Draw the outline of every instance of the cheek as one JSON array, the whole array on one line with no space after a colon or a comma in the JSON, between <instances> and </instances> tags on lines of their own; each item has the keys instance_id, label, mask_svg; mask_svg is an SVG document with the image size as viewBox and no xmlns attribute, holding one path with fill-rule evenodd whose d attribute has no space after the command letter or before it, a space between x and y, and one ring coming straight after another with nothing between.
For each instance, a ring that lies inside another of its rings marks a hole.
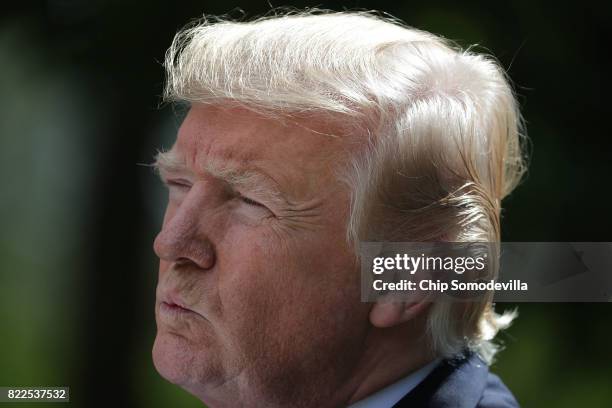
<instances>
[{"instance_id":1,"label":"cheek","mask_svg":"<svg viewBox=\"0 0 612 408\"><path fill-rule=\"evenodd\" d=\"M262 308L273 298L277 283L274 277L279 269L283 269L282 261L267 249L268 243L263 235L251 233L247 231L231 231L226 236L225 243L217 247L218 252L217 265L219 297L222 303L224 316L229 319L234 314L236 318L251 316L258 316Z\"/></svg>"},{"instance_id":2,"label":"cheek","mask_svg":"<svg viewBox=\"0 0 612 408\"><path fill-rule=\"evenodd\" d=\"M263 342L272 339L286 340L286 337L308 337L308 332L317 328L328 331L345 328L355 316L354 312L360 308L358 273L354 268L352 258L344 248L335 248L339 246L322 238L296 234L292 237L282 237L270 231L255 235L244 231L240 234L234 231L229 236L236 237L232 245L227 245L225 256L220 256L219 294L223 305L224 320L233 326L233 336L253 342Z\"/></svg>"}]
</instances>

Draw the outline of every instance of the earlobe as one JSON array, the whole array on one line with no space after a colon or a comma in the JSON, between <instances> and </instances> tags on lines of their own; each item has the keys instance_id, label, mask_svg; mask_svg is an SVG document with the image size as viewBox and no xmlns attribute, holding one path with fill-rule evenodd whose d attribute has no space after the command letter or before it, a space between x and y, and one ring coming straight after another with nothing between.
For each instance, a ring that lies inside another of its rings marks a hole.
<instances>
[{"instance_id":1,"label":"earlobe","mask_svg":"<svg viewBox=\"0 0 612 408\"><path fill-rule=\"evenodd\" d=\"M430 303L425 301L411 302L394 301L390 300L381 299L373 305L370 311L369 318L372 325L379 328L389 328L409 321L413 319L427 308Z\"/></svg>"}]
</instances>

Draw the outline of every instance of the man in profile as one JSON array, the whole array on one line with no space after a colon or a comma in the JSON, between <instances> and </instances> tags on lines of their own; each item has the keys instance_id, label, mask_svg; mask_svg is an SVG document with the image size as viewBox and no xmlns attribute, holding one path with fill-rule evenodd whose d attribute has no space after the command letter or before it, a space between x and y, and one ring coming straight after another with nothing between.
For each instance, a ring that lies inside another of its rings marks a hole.
<instances>
[{"instance_id":1,"label":"man in profile","mask_svg":"<svg viewBox=\"0 0 612 408\"><path fill-rule=\"evenodd\" d=\"M160 260L156 307L157 333L153 350L154 365L163 377L195 395L210 407L517 407L510 391L487 368L496 350L491 340L513 317L494 313L490 296L473 302L360 302L359 243L363 241L486 241L499 242L501 201L517 183L522 173L519 120L515 99L501 68L488 57L456 49L437 36L365 13L292 13L248 22L202 21L179 32L167 54L166 100L191 104L172 150L158 154L156 165L170 193L163 226L153 245Z\"/></svg>"}]
</instances>

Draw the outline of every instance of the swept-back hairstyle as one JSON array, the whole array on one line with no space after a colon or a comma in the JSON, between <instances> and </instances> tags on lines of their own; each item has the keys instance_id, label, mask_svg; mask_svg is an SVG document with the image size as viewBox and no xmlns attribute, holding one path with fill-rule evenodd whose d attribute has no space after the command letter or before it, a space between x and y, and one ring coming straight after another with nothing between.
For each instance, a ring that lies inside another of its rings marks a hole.
<instances>
[{"instance_id":1,"label":"swept-back hairstyle","mask_svg":"<svg viewBox=\"0 0 612 408\"><path fill-rule=\"evenodd\" d=\"M167 80L165 94L166 100L215 104L235 103L276 119L296 115L317 115L335 120L351 133L363 137L363 148L347 161L339 176L349 184L353 193L350 217L347 224L347 239L356 246L361 240L499 242L501 201L517 184L524 170L521 148L521 121L514 95L504 72L493 58L458 48L440 37L367 12L310 12L286 13L244 22L204 19L185 28L177 34L166 56ZM440 356L450 356L468 347L476 350L489 362L497 349L490 340L512 321L513 313L499 315L494 312L490 295L477 302L435 302L429 311L427 328L433 350Z\"/></svg>"}]
</instances>

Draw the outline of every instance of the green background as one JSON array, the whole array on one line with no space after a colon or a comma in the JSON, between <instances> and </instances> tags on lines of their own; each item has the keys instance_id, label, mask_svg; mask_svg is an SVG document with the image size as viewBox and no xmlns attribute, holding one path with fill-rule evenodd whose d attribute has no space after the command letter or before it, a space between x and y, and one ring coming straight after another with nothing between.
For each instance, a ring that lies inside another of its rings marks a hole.
<instances>
[{"instance_id":1,"label":"green background","mask_svg":"<svg viewBox=\"0 0 612 408\"><path fill-rule=\"evenodd\" d=\"M0 386L70 385L73 407L128 406L140 407L201 406L194 398L159 378L151 364L150 351L154 335L153 308L157 262L150 246L160 225L164 199L162 188L148 167L156 148L170 145L179 124L170 107L158 108L164 75L160 62L175 32L189 20L205 13L239 15L238 6L250 17L270 10L268 2L50 0L3 6L0 15L0 174L3 178L0 205ZM409 1L289 3L295 7L314 6L339 10L357 8L383 10L417 27L494 54L512 77L531 138L531 164L527 178L505 204L502 238L509 241L610 241L610 160L612 153L608 101L609 43L604 40L611 14L609 5L520 2ZM506 348L494 367L525 407L604 407L612 405L611 304L521 304L517 322L500 337Z\"/></svg>"}]
</instances>

